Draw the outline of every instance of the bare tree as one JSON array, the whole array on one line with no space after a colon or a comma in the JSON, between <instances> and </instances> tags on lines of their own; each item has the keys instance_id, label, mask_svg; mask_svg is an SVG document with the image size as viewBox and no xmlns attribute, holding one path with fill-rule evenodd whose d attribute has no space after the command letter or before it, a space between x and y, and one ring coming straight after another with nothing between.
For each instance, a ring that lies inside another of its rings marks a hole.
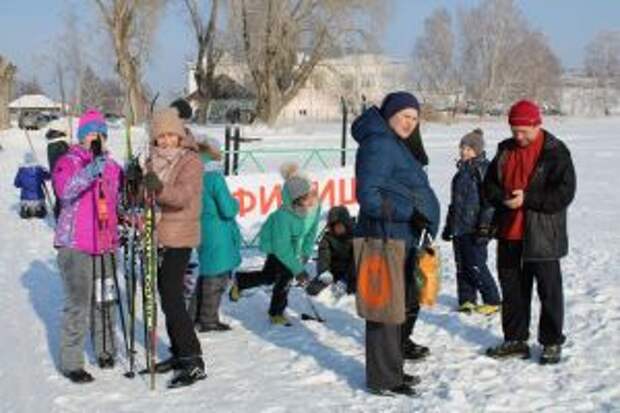
<instances>
[{"instance_id":1,"label":"bare tree","mask_svg":"<svg viewBox=\"0 0 620 413\"><path fill-rule=\"evenodd\" d=\"M86 66L81 87L81 91L83 107L80 109L83 110L89 107L95 107L107 113L111 113L118 114L122 113L123 91L118 81L114 79L102 79L90 66Z\"/></svg>"},{"instance_id":2,"label":"bare tree","mask_svg":"<svg viewBox=\"0 0 620 413\"><path fill-rule=\"evenodd\" d=\"M56 43L56 48L52 53L52 59L55 63L55 82L58 88L64 111L67 104L72 115L82 107L82 98L81 93L87 58L84 44L84 39L87 34L81 31L77 23L80 21L72 8L68 8L63 18L63 30L60 34Z\"/></svg>"},{"instance_id":3,"label":"bare tree","mask_svg":"<svg viewBox=\"0 0 620 413\"><path fill-rule=\"evenodd\" d=\"M383 2L376 0L233 0L231 4L235 30L239 33L243 59L249 70L257 97L257 119L273 125L284 106L291 101L305 84L319 62L342 50L355 48L371 38L370 16L381 16Z\"/></svg>"},{"instance_id":4,"label":"bare tree","mask_svg":"<svg viewBox=\"0 0 620 413\"><path fill-rule=\"evenodd\" d=\"M65 74L65 69L59 59L54 62L54 81L58 87L59 94L61 103L61 112L63 116L66 116L68 111L67 110L68 103L67 96Z\"/></svg>"},{"instance_id":5,"label":"bare tree","mask_svg":"<svg viewBox=\"0 0 620 413\"><path fill-rule=\"evenodd\" d=\"M511 100L523 98L533 99L547 106L558 107L560 102L561 81L562 69L560 61L549 45L545 36L540 32L533 31L524 34L521 42L516 45L512 55L511 62L515 62L509 67L517 67L518 71L512 73L511 87L508 92L506 97Z\"/></svg>"},{"instance_id":6,"label":"bare tree","mask_svg":"<svg viewBox=\"0 0 620 413\"><path fill-rule=\"evenodd\" d=\"M16 72L16 66L0 55L0 130L2 130L10 128L10 122L9 109L8 107L10 99L12 95L12 91L14 80L14 76Z\"/></svg>"},{"instance_id":7,"label":"bare tree","mask_svg":"<svg viewBox=\"0 0 620 413\"><path fill-rule=\"evenodd\" d=\"M462 43L462 60L460 64L468 96L478 103L481 116L490 105L503 105L516 98L526 97L538 100L554 99L557 95L561 70L559 61L549 46L545 37L541 34L530 29L528 22L514 0L485 0L478 6L468 10L461 10L459 18Z\"/></svg>"},{"instance_id":8,"label":"bare tree","mask_svg":"<svg viewBox=\"0 0 620 413\"><path fill-rule=\"evenodd\" d=\"M194 72L194 76L197 88L197 98L198 102L197 119L198 123L206 123L209 105L215 86L214 82L215 76L215 69L222 55L222 50L216 47L216 27L218 16L219 0L210 0L211 5L207 23L205 24L206 19L201 11L198 0L184 0L187 11L190 17L197 44L197 54Z\"/></svg>"},{"instance_id":9,"label":"bare tree","mask_svg":"<svg viewBox=\"0 0 620 413\"><path fill-rule=\"evenodd\" d=\"M141 70L144 63L147 59L153 37L159 22L159 18L165 4L165 0L94 0L99 9L102 18L110 37L115 53L117 62L116 70L120 77L125 89L127 101L131 112L128 121L131 125L141 122L146 114L146 102Z\"/></svg>"},{"instance_id":10,"label":"bare tree","mask_svg":"<svg viewBox=\"0 0 620 413\"><path fill-rule=\"evenodd\" d=\"M586 47L586 54L584 60L584 66L587 75L593 77L599 90L599 98L607 114L611 106L617 103L620 90L620 31L604 31L597 34Z\"/></svg>"},{"instance_id":11,"label":"bare tree","mask_svg":"<svg viewBox=\"0 0 620 413\"><path fill-rule=\"evenodd\" d=\"M18 80L14 92L14 96L15 98L19 97L23 95L37 95L44 94L44 91L37 78L34 76L27 80Z\"/></svg>"},{"instance_id":12,"label":"bare tree","mask_svg":"<svg viewBox=\"0 0 620 413\"><path fill-rule=\"evenodd\" d=\"M105 86L99 76L94 71L91 66L87 65L82 80L81 88L82 101L83 107L79 109L82 111L90 107L98 108L105 111L107 109L103 108L105 95Z\"/></svg>"},{"instance_id":13,"label":"bare tree","mask_svg":"<svg viewBox=\"0 0 620 413\"><path fill-rule=\"evenodd\" d=\"M416 41L414 48L414 55L413 76L417 83L421 93L431 95L424 98L434 104L439 104L438 100L444 100L454 97L450 103L454 108L458 105L459 86L458 72L455 59L456 45L451 16L446 8L439 8L424 21L424 32Z\"/></svg>"}]
</instances>

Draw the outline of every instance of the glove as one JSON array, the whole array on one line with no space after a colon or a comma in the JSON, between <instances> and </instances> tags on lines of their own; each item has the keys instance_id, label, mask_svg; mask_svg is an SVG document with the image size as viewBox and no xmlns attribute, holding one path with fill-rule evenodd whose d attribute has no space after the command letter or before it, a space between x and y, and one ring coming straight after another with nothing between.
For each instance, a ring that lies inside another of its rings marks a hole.
<instances>
[{"instance_id":1,"label":"glove","mask_svg":"<svg viewBox=\"0 0 620 413\"><path fill-rule=\"evenodd\" d=\"M485 245L489 243L489 242L492 237L492 232L490 226L486 225L482 226L480 226L477 230L475 236L475 240L476 244L481 245Z\"/></svg>"},{"instance_id":2,"label":"glove","mask_svg":"<svg viewBox=\"0 0 620 413\"><path fill-rule=\"evenodd\" d=\"M105 157L100 155L94 158L85 168L87 174L91 177L96 177L102 175L104 170L106 161Z\"/></svg>"},{"instance_id":3,"label":"glove","mask_svg":"<svg viewBox=\"0 0 620 413\"><path fill-rule=\"evenodd\" d=\"M145 186L149 192L153 192L158 193L162 191L164 186L162 182L159 178L155 173L151 171L146 174L144 178L144 182Z\"/></svg>"},{"instance_id":4,"label":"glove","mask_svg":"<svg viewBox=\"0 0 620 413\"><path fill-rule=\"evenodd\" d=\"M322 273L317 277L323 284L328 285L332 284L334 280L334 278L333 274L329 271L326 271Z\"/></svg>"},{"instance_id":5,"label":"glove","mask_svg":"<svg viewBox=\"0 0 620 413\"><path fill-rule=\"evenodd\" d=\"M132 183L139 182L141 182L140 181L142 177L142 169L139 164L138 162L131 162L127 165L126 170L126 174L125 174L127 181Z\"/></svg>"},{"instance_id":6,"label":"glove","mask_svg":"<svg viewBox=\"0 0 620 413\"><path fill-rule=\"evenodd\" d=\"M308 273L305 270L295 276L295 280L296 280L298 284L304 286L308 281L310 277L309 277Z\"/></svg>"},{"instance_id":7,"label":"glove","mask_svg":"<svg viewBox=\"0 0 620 413\"><path fill-rule=\"evenodd\" d=\"M327 284L326 284L321 281L319 276L317 276L306 284L305 286L305 290L307 294L311 296L315 296L317 295L327 287Z\"/></svg>"},{"instance_id":8,"label":"glove","mask_svg":"<svg viewBox=\"0 0 620 413\"><path fill-rule=\"evenodd\" d=\"M453 237L449 228L446 225L443 230L441 236L442 240L447 241L447 242L452 240Z\"/></svg>"},{"instance_id":9,"label":"glove","mask_svg":"<svg viewBox=\"0 0 620 413\"><path fill-rule=\"evenodd\" d=\"M427 229L430 224L430 222L424 215L420 213L416 210L413 214L411 221L412 225L418 232L422 232L423 230Z\"/></svg>"},{"instance_id":10,"label":"glove","mask_svg":"<svg viewBox=\"0 0 620 413\"><path fill-rule=\"evenodd\" d=\"M347 286L345 282L341 280L333 284L332 288L332 292L335 298L338 299L347 294Z\"/></svg>"}]
</instances>

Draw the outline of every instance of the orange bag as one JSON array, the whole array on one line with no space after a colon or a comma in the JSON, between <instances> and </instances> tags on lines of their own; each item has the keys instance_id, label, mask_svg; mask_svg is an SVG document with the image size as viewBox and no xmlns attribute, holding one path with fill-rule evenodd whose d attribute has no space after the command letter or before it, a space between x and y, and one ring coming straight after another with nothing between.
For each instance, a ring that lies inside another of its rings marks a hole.
<instances>
[{"instance_id":1,"label":"orange bag","mask_svg":"<svg viewBox=\"0 0 620 413\"><path fill-rule=\"evenodd\" d=\"M376 322L392 324L402 324L405 320L405 292L404 278L405 244L402 240L371 238L355 238L353 242L357 276L356 307L359 316L367 320Z\"/></svg>"},{"instance_id":2,"label":"orange bag","mask_svg":"<svg viewBox=\"0 0 620 413\"><path fill-rule=\"evenodd\" d=\"M417 277L419 285L419 304L426 306L433 306L436 304L440 288L440 277L441 269L439 248L431 244L419 249L417 257Z\"/></svg>"}]
</instances>

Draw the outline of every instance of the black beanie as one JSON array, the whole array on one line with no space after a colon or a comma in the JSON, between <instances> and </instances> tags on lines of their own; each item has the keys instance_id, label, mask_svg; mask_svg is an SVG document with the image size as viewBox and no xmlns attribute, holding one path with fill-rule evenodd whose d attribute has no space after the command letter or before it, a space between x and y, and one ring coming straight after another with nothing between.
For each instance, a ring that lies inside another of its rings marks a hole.
<instances>
[{"instance_id":1,"label":"black beanie","mask_svg":"<svg viewBox=\"0 0 620 413\"><path fill-rule=\"evenodd\" d=\"M419 113L420 107L418 100L413 94L402 91L389 93L384 99L379 110L382 116L385 120L389 120L393 115L402 110L408 108L416 109Z\"/></svg>"},{"instance_id":2,"label":"black beanie","mask_svg":"<svg viewBox=\"0 0 620 413\"><path fill-rule=\"evenodd\" d=\"M179 118L185 120L189 120L192 118L193 112L192 108L188 101L182 98L180 98L170 103L170 107L177 109Z\"/></svg>"}]
</instances>

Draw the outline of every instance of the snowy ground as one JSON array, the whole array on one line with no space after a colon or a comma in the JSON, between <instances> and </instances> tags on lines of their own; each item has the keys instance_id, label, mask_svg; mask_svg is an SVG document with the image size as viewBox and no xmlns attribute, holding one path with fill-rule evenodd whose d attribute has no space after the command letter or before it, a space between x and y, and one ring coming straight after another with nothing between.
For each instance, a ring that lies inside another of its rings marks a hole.
<instances>
[{"instance_id":1,"label":"snowy ground","mask_svg":"<svg viewBox=\"0 0 620 413\"><path fill-rule=\"evenodd\" d=\"M301 322L297 316L309 308L298 290L291 294L290 314L295 320L293 328L270 328L266 316L270 290L258 290L235 305L224 300L223 317L233 325L233 333L201 335L209 376L207 380L190 388L172 391L165 390L166 377L158 377L157 391L150 391L142 378L131 380L122 377L126 365L123 357L115 370L102 372L91 366L96 382L82 387L71 384L56 371L62 290L52 246L52 225L39 221L22 221L17 216L18 193L12 186L13 177L28 145L22 130L0 132L0 224L0 291L2 338L0 342L0 412L97 412L244 411L276 413L293 411L332 412L370 411L381 412L431 411L436 412L531 412L620 412L620 396L620 248L618 175L620 171L619 119L581 120L550 120L548 128L566 141L572 150L578 174L578 195L570 210L570 254L563 262L566 303L566 331L568 338L562 365L541 367L534 360L497 362L482 356L483 349L501 340L499 319L461 315L452 311L456 303L454 271L450 246L441 242L444 280L438 307L422 311L414 339L431 347L433 355L422 364L408 365L406 371L422 375L421 398L375 398L364 391L364 333L362 321L356 316L352 296L336 302L328 293L319 297L317 306L327 323ZM431 160L429 174L445 209L458 138L476 124L426 125L424 136ZM248 147L338 147L340 128L337 124L295 127L273 131L254 129L243 133L264 139ZM496 142L509 132L503 123L483 123L491 154ZM39 158L45 159L43 132L31 133ZM122 132L117 130L111 136L112 148L119 156L123 156ZM167 340L161 323L160 356L164 356ZM142 340L139 334L139 362L143 363ZM221 129L211 128L208 132L221 135ZM492 250L490 262L493 267L496 255ZM532 323L532 335L535 340L536 322ZM257 262L256 254L250 253L251 261ZM533 319L537 320L538 304Z\"/></svg>"}]
</instances>

